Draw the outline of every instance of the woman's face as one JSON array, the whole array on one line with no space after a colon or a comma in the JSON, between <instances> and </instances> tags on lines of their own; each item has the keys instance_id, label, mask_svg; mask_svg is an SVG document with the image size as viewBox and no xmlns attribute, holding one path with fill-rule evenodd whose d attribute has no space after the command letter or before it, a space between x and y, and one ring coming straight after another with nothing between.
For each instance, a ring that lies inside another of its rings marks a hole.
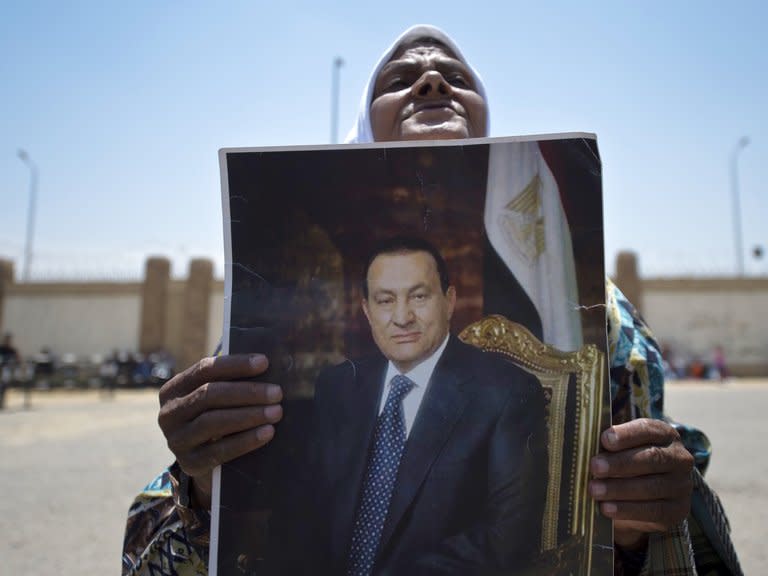
<instances>
[{"instance_id":1,"label":"woman's face","mask_svg":"<svg viewBox=\"0 0 768 576\"><path fill-rule=\"evenodd\" d=\"M472 138L486 136L486 104L478 92L469 69L445 47L439 44L416 43L401 47L381 70L376 80L370 111L371 124L375 141Z\"/></svg>"}]
</instances>

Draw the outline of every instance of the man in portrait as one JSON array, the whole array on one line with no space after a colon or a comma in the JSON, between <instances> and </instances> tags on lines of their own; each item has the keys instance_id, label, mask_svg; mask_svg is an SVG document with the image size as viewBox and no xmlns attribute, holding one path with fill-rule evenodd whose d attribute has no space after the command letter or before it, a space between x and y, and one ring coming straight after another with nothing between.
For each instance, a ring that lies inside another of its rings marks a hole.
<instances>
[{"instance_id":1,"label":"man in portrait","mask_svg":"<svg viewBox=\"0 0 768 576\"><path fill-rule=\"evenodd\" d=\"M312 487L289 490L295 517L275 518L276 522L304 529L306 536L279 537L284 545L299 537L302 547L284 550L292 566L285 573L308 573L322 565L328 574L506 573L529 564L539 549L546 477L546 440L543 393L537 380L504 359L465 344L448 332L456 298L442 255L423 239L401 237L384 241L373 250L364 267L362 306L379 353L369 358L345 362L321 372L316 385L306 480ZM311 494L307 501L294 499L297 493Z\"/></svg>"}]
</instances>

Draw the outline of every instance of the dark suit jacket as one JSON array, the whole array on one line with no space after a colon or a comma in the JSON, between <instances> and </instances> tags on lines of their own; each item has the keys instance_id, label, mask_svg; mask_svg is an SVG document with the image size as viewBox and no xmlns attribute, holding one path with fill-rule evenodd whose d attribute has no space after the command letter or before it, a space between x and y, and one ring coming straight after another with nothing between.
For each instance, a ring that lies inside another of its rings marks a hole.
<instances>
[{"instance_id":1,"label":"dark suit jacket","mask_svg":"<svg viewBox=\"0 0 768 576\"><path fill-rule=\"evenodd\" d=\"M407 440L380 545L374 573L399 575L418 574L507 574L526 565L539 548L546 479L546 436L543 395L537 380L501 357L480 351L452 337L438 363ZM284 557L283 573L344 574L353 524L378 410L388 361L382 356L361 361L349 361L324 371L316 383L313 424L309 433L309 465L303 469L303 487L293 487L287 500L290 511L276 511L292 528L278 536Z\"/></svg>"}]
</instances>

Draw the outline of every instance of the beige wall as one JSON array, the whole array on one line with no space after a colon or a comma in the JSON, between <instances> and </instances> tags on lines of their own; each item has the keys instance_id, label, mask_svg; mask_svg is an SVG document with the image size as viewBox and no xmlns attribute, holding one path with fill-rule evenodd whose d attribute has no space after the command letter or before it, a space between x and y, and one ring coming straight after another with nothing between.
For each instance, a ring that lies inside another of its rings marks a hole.
<instances>
[{"instance_id":1,"label":"beige wall","mask_svg":"<svg viewBox=\"0 0 768 576\"><path fill-rule=\"evenodd\" d=\"M186 282L177 280L169 282L168 291L168 298L166 308L166 320L167 324L166 339L166 346L168 351L176 358L180 357L182 350L182 337L184 320L183 316Z\"/></svg>"},{"instance_id":2,"label":"beige wall","mask_svg":"<svg viewBox=\"0 0 768 576\"><path fill-rule=\"evenodd\" d=\"M13 333L15 345L23 356L35 354L43 347L49 347L55 354L72 353L82 356L108 353L114 348L136 350L138 345L141 304L141 284L90 284L30 284L12 285L7 288L3 304L3 321L2 330Z\"/></svg>"},{"instance_id":3,"label":"beige wall","mask_svg":"<svg viewBox=\"0 0 768 576\"><path fill-rule=\"evenodd\" d=\"M14 333L15 343L23 355L32 355L47 345L57 354L69 352L82 356L108 353L114 348L137 352L141 347L142 331L161 337L165 348L177 358L179 368L183 368L200 356L213 353L221 337L224 305L224 282L211 279L212 267L201 260L195 264L197 272L196 294L190 294L188 280L170 280L161 259L152 258L147 265L158 267L160 280L155 282L162 290L151 290L152 283L48 283L14 284L11 274L0 274L0 330ZM661 342L681 354L709 360L714 346L722 345L727 361L738 375L768 375L768 278L739 279L735 278L708 279L692 278L641 279L636 273L637 259L624 254L618 267L617 284L635 295L634 300ZM0 269L13 271L11 262L0 260ZM148 310L144 298L152 292L152 310ZM155 309L163 315L159 324ZM189 313L202 307L206 309L194 314Z\"/></svg>"},{"instance_id":4,"label":"beige wall","mask_svg":"<svg viewBox=\"0 0 768 576\"><path fill-rule=\"evenodd\" d=\"M24 356L32 355L46 345L56 354L71 353L84 357L108 353L115 349L137 352L141 347L142 319L142 299L148 290L142 283L43 283L23 284L5 283L4 297L0 302L2 317L0 331L13 333L15 345ZM185 331L189 329L190 319L185 312L185 305L189 305L186 280L170 280L161 302L155 304L164 316L161 347L168 351L183 364L193 360L185 357L184 344ZM223 323L224 299L224 282L219 280L211 283L209 300L205 311L200 315L205 325L197 328L205 331L202 355L213 354L220 340ZM149 319L157 324L156 318Z\"/></svg>"},{"instance_id":5,"label":"beige wall","mask_svg":"<svg viewBox=\"0 0 768 576\"><path fill-rule=\"evenodd\" d=\"M16 284L13 280L13 262L0 259L0 332L13 332L15 344L23 356L30 356L47 346L56 355L70 352L84 359L98 353L104 355L115 349L133 352L150 352L160 349L168 350L177 359L177 368L181 370L202 356L213 352L220 338L223 309L223 282L212 279L213 266L209 260L197 259L190 262L190 279L173 281L169 276L170 262L161 256L147 259L144 282L138 283L28 283Z\"/></svg>"},{"instance_id":6,"label":"beige wall","mask_svg":"<svg viewBox=\"0 0 768 576\"><path fill-rule=\"evenodd\" d=\"M715 346L722 346L728 363L735 372L747 374L768 374L768 279L745 279L729 278L717 279L679 278L675 279L647 279L642 281L643 303L643 314L659 340L677 353L690 356L697 355L705 362L711 360L711 354Z\"/></svg>"}]
</instances>

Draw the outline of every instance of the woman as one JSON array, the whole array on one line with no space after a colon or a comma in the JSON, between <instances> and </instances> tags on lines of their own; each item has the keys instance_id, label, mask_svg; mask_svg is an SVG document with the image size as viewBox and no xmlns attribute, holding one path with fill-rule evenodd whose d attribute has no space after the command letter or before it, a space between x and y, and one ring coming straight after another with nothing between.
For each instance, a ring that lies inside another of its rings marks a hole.
<instances>
[{"instance_id":1,"label":"woman","mask_svg":"<svg viewBox=\"0 0 768 576\"><path fill-rule=\"evenodd\" d=\"M245 381L266 371L267 358L256 355L205 358L161 388L159 422L178 461L139 496L129 512L123 560L123 574L146 574L150 564L174 574L206 574L212 468L268 443L274 435L274 424L282 417L279 386ZM688 522L692 489L691 473L693 458L680 442L679 433L662 419L663 372L658 347L644 323L616 287L607 283L612 402L615 424L600 438L605 452L593 459L591 491L603 514L615 520L616 573L695 574ZM361 100L359 117L347 140L351 142L484 137L490 131L487 99L481 79L449 36L433 26L414 26L401 35L383 55L374 68ZM727 533L713 546L721 554L697 556L697 561L710 560L718 573L740 573L735 556L728 553Z\"/></svg>"}]
</instances>

